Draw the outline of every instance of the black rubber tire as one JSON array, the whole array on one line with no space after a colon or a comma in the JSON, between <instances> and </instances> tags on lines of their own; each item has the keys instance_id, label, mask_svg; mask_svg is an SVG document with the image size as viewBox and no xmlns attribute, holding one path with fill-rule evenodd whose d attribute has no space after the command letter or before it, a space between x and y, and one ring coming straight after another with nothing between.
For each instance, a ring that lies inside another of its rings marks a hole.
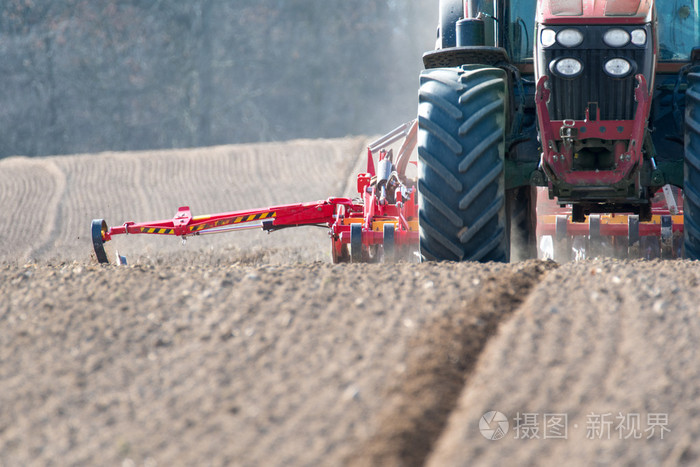
<instances>
[{"instance_id":1,"label":"black rubber tire","mask_svg":"<svg viewBox=\"0 0 700 467\"><path fill-rule=\"evenodd\" d=\"M418 116L419 122L418 143L419 165L418 175L420 249L422 260L487 261L509 262L508 224L506 214L504 166L507 90L507 79L504 70L477 65L466 65L460 68L437 68L424 71L421 75Z\"/></svg>"},{"instance_id":2,"label":"black rubber tire","mask_svg":"<svg viewBox=\"0 0 700 467\"><path fill-rule=\"evenodd\" d=\"M537 251L536 228L537 221L536 216L536 187L524 186L507 191L506 203L508 215L510 222L510 258L512 262L528 260L537 258Z\"/></svg>"},{"instance_id":3,"label":"black rubber tire","mask_svg":"<svg viewBox=\"0 0 700 467\"><path fill-rule=\"evenodd\" d=\"M700 260L700 72L688 74L688 88L686 92L685 141L684 185L683 189L684 199L684 231L685 257L692 260Z\"/></svg>"},{"instance_id":4,"label":"black rubber tire","mask_svg":"<svg viewBox=\"0 0 700 467\"><path fill-rule=\"evenodd\" d=\"M439 24L438 37L436 47L438 49L452 47L456 47L456 24L459 19L464 16L463 4L463 0L440 0L439 5Z\"/></svg>"},{"instance_id":5,"label":"black rubber tire","mask_svg":"<svg viewBox=\"0 0 700 467\"><path fill-rule=\"evenodd\" d=\"M105 248L102 234L107 230L107 223L102 219L96 219L92 221L91 228L91 234L94 250L98 263L103 264L108 264L109 260Z\"/></svg>"}]
</instances>

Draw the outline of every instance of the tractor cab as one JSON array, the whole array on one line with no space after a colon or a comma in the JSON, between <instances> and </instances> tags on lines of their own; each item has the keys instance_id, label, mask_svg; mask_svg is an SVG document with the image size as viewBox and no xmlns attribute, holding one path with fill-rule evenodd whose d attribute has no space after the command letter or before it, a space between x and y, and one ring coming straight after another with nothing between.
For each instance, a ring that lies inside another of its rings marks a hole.
<instances>
[{"instance_id":1,"label":"tractor cab","mask_svg":"<svg viewBox=\"0 0 700 467\"><path fill-rule=\"evenodd\" d=\"M657 3L656 7L657 11L659 42L659 49L658 58L659 62L689 62L692 49L700 46L700 21L699 12L700 8L698 1L684 0L671 0Z\"/></svg>"}]
</instances>

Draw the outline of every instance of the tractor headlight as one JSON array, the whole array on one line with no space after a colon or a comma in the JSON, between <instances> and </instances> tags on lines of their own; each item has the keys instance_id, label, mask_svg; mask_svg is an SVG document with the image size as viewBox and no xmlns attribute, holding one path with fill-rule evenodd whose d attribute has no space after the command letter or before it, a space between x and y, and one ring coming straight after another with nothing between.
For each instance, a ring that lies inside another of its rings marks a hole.
<instances>
[{"instance_id":1,"label":"tractor headlight","mask_svg":"<svg viewBox=\"0 0 700 467\"><path fill-rule=\"evenodd\" d=\"M632 31L631 36L631 42L635 45L639 46L643 46L646 44L647 36L646 31L642 29L637 29Z\"/></svg>"},{"instance_id":2,"label":"tractor headlight","mask_svg":"<svg viewBox=\"0 0 700 467\"><path fill-rule=\"evenodd\" d=\"M544 47L549 47L553 45L556 41L556 33L554 30L550 29L544 29L541 33L541 42Z\"/></svg>"},{"instance_id":3,"label":"tractor headlight","mask_svg":"<svg viewBox=\"0 0 700 467\"><path fill-rule=\"evenodd\" d=\"M563 29L556 35L556 39L558 43L566 47L575 47L579 45L583 42L584 37L582 32L577 29Z\"/></svg>"},{"instance_id":4,"label":"tractor headlight","mask_svg":"<svg viewBox=\"0 0 700 467\"><path fill-rule=\"evenodd\" d=\"M605 63L604 68L607 74L615 78L620 78L625 76L629 74L632 69L632 66L630 62L624 59L620 58L613 58Z\"/></svg>"},{"instance_id":5,"label":"tractor headlight","mask_svg":"<svg viewBox=\"0 0 700 467\"><path fill-rule=\"evenodd\" d=\"M611 29L605 33L603 39L606 44L611 47L622 47L626 45L630 42L630 34L626 31L622 29L617 28Z\"/></svg>"},{"instance_id":6,"label":"tractor headlight","mask_svg":"<svg viewBox=\"0 0 700 467\"><path fill-rule=\"evenodd\" d=\"M583 70L583 64L579 60L572 58L563 58L551 63L550 66L550 70L561 76L565 78L574 78L581 74Z\"/></svg>"}]
</instances>

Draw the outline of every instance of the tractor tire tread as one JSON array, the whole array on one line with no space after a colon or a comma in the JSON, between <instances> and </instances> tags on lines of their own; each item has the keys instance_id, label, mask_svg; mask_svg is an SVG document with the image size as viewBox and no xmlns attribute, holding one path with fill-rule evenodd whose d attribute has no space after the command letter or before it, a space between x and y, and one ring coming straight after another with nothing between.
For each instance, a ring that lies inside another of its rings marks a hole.
<instances>
[{"instance_id":1,"label":"tractor tire tread","mask_svg":"<svg viewBox=\"0 0 700 467\"><path fill-rule=\"evenodd\" d=\"M508 261L508 247L505 192L505 108L507 100L507 80L504 70L476 65L470 65L457 68L439 68L423 71L419 96L419 130L418 143L419 165L419 220L421 257L426 260L487 261Z\"/></svg>"},{"instance_id":2,"label":"tractor tire tread","mask_svg":"<svg viewBox=\"0 0 700 467\"><path fill-rule=\"evenodd\" d=\"M687 259L700 260L700 73L688 73L688 89L686 93L685 135L684 194L684 227L685 255Z\"/></svg>"}]
</instances>

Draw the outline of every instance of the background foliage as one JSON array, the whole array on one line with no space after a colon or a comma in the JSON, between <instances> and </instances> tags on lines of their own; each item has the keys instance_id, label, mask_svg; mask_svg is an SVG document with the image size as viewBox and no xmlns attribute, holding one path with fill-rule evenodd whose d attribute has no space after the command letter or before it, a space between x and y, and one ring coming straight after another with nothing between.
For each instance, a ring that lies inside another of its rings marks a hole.
<instances>
[{"instance_id":1,"label":"background foliage","mask_svg":"<svg viewBox=\"0 0 700 467\"><path fill-rule=\"evenodd\" d=\"M437 1L354 0L3 0L0 4L0 156L60 154L99 151L200 146L230 143L380 133L414 117L418 74L421 68L420 54L433 46L437 16Z\"/></svg>"}]
</instances>

